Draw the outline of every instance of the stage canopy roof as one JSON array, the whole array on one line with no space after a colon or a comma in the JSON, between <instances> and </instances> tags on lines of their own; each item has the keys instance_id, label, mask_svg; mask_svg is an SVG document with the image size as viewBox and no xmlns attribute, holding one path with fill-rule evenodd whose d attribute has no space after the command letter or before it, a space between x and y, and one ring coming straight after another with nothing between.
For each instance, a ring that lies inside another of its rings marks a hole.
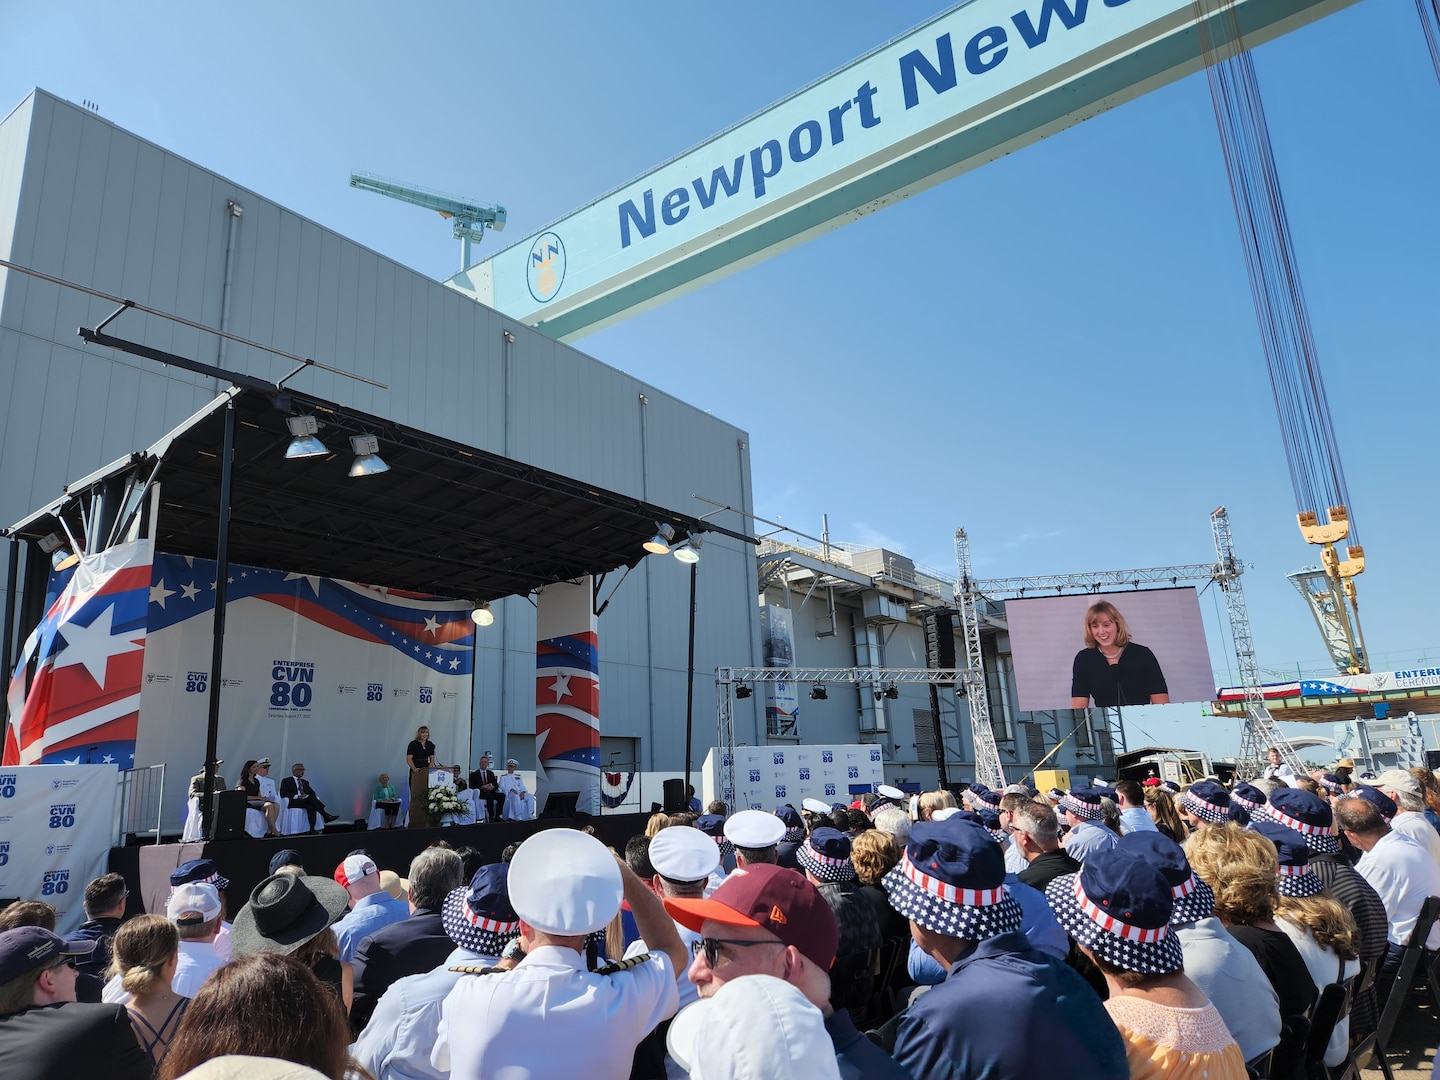
<instances>
[{"instance_id":1,"label":"stage canopy roof","mask_svg":"<svg viewBox=\"0 0 1440 1080\"><path fill-rule=\"evenodd\" d=\"M662 523L673 527L676 539L713 531L753 544L755 539L696 518L295 391L262 386L232 387L144 452L138 451L68 486L65 497L12 525L6 534L35 542L58 531L61 517L77 539L94 533L97 516L114 538L136 514L149 514L151 484L159 483L158 515L151 526L158 551L214 559L216 552L225 410L233 400L236 418L229 554L231 562L480 601L529 592L546 584L636 565L646 556L642 546ZM322 457L286 459L291 437L286 420L293 415L315 415L329 453ZM375 434L387 473L351 478L350 435Z\"/></svg>"}]
</instances>

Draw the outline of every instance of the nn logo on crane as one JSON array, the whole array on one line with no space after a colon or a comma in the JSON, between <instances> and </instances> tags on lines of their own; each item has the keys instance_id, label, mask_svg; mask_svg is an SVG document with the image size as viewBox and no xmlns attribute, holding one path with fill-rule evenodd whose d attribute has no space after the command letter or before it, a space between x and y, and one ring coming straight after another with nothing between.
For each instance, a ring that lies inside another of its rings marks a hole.
<instances>
[{"instance_id":1,"label":"nn logo on crane","mask_svg":"<svg viewBox=\"0 0 1440 1080\"><path fill-rule=\"evenodd\" d=\"M564 245L557 233L547 232L537 237L531 247L527 264L527 285L532 296L537 302L544 303L554 298L558 293L564 280L566 268L566 255Z\"/></svg>"}]
</instances>

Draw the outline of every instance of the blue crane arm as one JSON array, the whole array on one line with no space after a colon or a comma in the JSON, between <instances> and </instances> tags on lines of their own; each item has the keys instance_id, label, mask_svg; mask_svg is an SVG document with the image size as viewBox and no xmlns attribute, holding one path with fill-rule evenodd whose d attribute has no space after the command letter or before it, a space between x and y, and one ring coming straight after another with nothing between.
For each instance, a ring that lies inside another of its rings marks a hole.
<instances>
[{"instance_id":1,"label":"blue crane arm","mask_svg":"<svg viewBox=\"0 0 1440 1080\"><path fill-rule=\"evenodd\" d=\"M429 190L411 186L369 174L352 172L350 176L350 186L438 212L443 216L468 225L478 224L497 230L503 229L507 214L503 207L482 205Z\"/></svg>"}]
</instances>

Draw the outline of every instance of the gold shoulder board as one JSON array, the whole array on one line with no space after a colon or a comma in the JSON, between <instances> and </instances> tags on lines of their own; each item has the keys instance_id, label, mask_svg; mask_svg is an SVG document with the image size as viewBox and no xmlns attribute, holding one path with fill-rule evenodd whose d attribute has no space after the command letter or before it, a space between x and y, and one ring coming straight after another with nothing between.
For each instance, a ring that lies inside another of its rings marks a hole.
<instances>
[{"instance_id":1,"label":"gold shoulder board","mask_svg":"<svg viewBox=\"0 0 1440 1080\"><path fill-rule=\"evenodd\" d=\"M601 966L596 970L596 974L610 975L622 972L633 968L651 959L651 953L640 953L630 958L610 962Z\"/></svg>"},{"instance_id":2,"label":"gold shoulder board","mask_svg":"<svg viewBox=\"0 0 1440 1080\"><path fill-rule=\"evenodd\" d=\"M447 968L449 971L469 975L486 975L494 973L500 973L502 969L490 966L464 965L458 965Z\"/></svg>"}]
</instances>

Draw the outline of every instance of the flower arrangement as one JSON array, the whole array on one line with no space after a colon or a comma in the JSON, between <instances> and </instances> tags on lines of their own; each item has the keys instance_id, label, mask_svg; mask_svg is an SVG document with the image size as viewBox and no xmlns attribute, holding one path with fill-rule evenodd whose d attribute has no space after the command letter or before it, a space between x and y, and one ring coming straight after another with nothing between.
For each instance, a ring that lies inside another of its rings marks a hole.
<instances>
[{"instance_id":1,"label":"flower arrangement","mask_svg":"<svg viewBox=\"0 0 1440 1080\"><path fill-rule=\"evenodd\" d=\"M446 813L456 817L465 817L470 815L472 811L470 804L460 799L453 788L448 786L429 787L426 799L428 812L435 819Z\"/></svg>"}]
</instances>

